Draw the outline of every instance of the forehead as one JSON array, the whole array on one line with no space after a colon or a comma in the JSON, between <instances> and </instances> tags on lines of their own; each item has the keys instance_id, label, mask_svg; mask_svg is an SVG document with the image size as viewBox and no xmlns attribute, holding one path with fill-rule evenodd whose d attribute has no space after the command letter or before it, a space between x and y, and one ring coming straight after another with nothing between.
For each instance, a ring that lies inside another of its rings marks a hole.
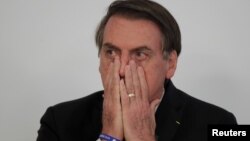
<instances>
[{"instance_id":1,"label":"forehead","mask_svg":"<svg viewBox=\"0 0 250 141\"><path fill-rule=\"evenodd\" d=\"M152 49L161 49L162 45L162 35L160 30L157 25L153 22L149 20L143 19L131 19L117 15L111 17L110 18L107 23L104 30L103 43L104 44L108 43L112 44L121 48L134 48L138 46L146 46Z\"/></svg>"}]
</instances>

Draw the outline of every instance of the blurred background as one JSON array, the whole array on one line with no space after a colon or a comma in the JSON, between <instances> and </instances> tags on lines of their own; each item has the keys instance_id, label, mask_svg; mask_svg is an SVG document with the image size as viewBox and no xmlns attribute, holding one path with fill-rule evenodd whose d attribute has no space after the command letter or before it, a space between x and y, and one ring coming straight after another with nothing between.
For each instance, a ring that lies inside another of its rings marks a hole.
<instances>
[{"instance_id":1,"label":"blurred background","mask_svg":"<svg viewBox=\"0 0 250 141\"><path fill-rule=\"evenodd\" d=\"M40 125L39 120L47 108L58 103L79 98L87 95L103 88L98 70L99 62L97 54L97 49L94 42L94 33L111 0L88 1L78 0L0 0L0 141L31 141L36 140L38 130ZM250 1L246 0L237 1L233 0L191 0L187 1L165 0L155 0L167 8L174 16L179 24L182 34L182 45L183 49L179 59L178 68L173 80L177 87L195 97L222 107L235 114L239 124L250 124L250 105L249 101L250 83L250 55L249 57L250 49L249 45L250 37Z\"/></svg>"}]
</instances>

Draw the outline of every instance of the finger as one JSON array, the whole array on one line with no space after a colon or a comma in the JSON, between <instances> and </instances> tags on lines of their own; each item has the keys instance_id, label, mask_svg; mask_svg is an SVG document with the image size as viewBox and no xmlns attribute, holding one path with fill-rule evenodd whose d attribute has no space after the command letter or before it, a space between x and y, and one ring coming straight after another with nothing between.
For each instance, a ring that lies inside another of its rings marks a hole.
<instances>
[{"instance_id":1,"label":"finger","mask_svg":"<svg viewBox=\"0 0 250 141\"><path fill-rule=\"evenodd\" d=\"M156 123L155 118L155 114L156 110L159 105L161 101L160 99L156 99L154 100L150 103L151 117L153 123ZM154 124L152 124L152 128L155 129L156 127L156 125Z\"/></svg>"},{"instance_id":2,"label":"finger","mask_svg":"<svg viewBox=\"0 0 250 141\"><path fill-rule=\"evenodd\" d=\"M132 77L130 64L129 66L128 64L125 68L125 84L128 94L133 93L134 93L134 89Z\"/></svg>"},{"instance_id":3,"label":"finger","mask_svg":"<svg viewBox=\"0 0 250 141\"><path fill-rule=\"evenodd\" d=\"M120 91L121 99L122 109L123 111L126 110L129 104L129 98L127 94L127 92L123 78L121 81L120 79Z\"/></svg>"},{"instance_id":4,"label":"finger","mask_svg":"<svg viewBox=\"0 0 250 141\"><path fill-rule=\"evenodd\" d=\"M114 62L111 62L108 69L108 73L106 77L105 84L106 82L105 86L106 84L105 88L106 87L104 91L105 95L104 93L104 104L103 102L104 109L109 108L107 107L112 107L113 91L112 87L113 79L114 66Z\"/></svg>"},{"instance_id":5,"label":"finger","mask_svg":"<svg viewBox=\"0 0 250 141\"><path fill-rule=\"evenodd\" d=\"M133 85L134 91L136 96L139 98L141 98L141 88L139 79L138 74L137 67L135 61L131 60L130 62L131 70Z\"/></svg>"},{"instance_id":6,"label":"finger","mask_svg":"<svg viewBox=\"0 0 250 141\"><path fill-rule=\"evenodd\" d=\"M112 61L109 65L108 71L105 79L104 88L107 89L110 83L111 78L110 80L110 78L113 70L113 63Z\"/></svg>"},{"instance_id":7,"label":"finger","mask_svg":"<svg viewBox=\"0 0 250 141\"><path fill-rule=\"evenodd\" d=\"M111 90L112 86L111 88L112 82L112 77L114 64L112 61L109 66L107 75L105 79L104 90L104 97L105 99L111 97Z\"/></svg>"},{"instance_id":8,"label":"finger","mask_svg":"<svg viewBox=\"0 0 250 141\"><path fill-rule=\"evenodd\" d=\"M119 85L120 81L119 71L120 67L120 62L119 57L115 57L114 64L113 78L113 82L112 87L114 87L113 91L112 94L113 92L113 97L115 101L120 103L120 97L119 93L120 89L120 83Z\"/></svg>"},{"instance_id":9,"label":"finger","mask_svg":"<svg viewBox=\"0 0 250 141\"><path fill-rule=\"evenodd\" d=\"M151 111L152 111L154 115L155 113L155 112L161 101L160 99L157 99L153 100L150 104Z\"/></svg>"},{"instance_id":10,"label":"finger","mask_svg":"<svg viewBox=\"0 0 250 141\"><path fill-rule=\"evenodd\" d=\"M140 66L139 65L137 69L140 83L141 91L142 94L141 95L143 100L148 101L149 101L149 97L148 86L146 80L145 74L143 68Z\"/></svg>"}]
</instances>

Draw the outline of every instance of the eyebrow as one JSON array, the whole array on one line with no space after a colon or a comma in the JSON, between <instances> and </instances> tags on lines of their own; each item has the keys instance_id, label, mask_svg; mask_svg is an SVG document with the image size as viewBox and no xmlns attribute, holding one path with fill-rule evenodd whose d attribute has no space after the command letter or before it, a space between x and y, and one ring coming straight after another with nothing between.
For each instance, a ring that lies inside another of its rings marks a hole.
<instances>
[{"instance_id":1,"label":"eyebrow","mask_svg":"<svg viewBox=\"0 0 250 141\"><path fill-rule=\"evenodd\" d=\"M130 52L143 51L152 52L152 51L148 46L144 45L140 46L139 46L131 50ZM104 42L103 47L117 50L122 50L120 48L115 45L114 45L110 43L105 43Z\"/></svg>"},{"instance_id":2,"label":"eyebrow","mask_svg":"<svg viewBox=\"0 0 250 141\"><path fill-rule=\"evenodd\" d=\"M105 43L104 42L103 47L110 49L120 50L119 47L116 46L110 43Z\"/></svg>"},{"instance_id":3,"label":"eyebrow","mask_svg":"<svg viewBox=\"0 0 250 141\"><path fill-rule=\"evenodd\" d=\"M140 46L134 49L132 49L132 53L134 51L135 52L140 51L144 51L151 52L152 50L146 46Z\"/></svg>"}]
</instances>

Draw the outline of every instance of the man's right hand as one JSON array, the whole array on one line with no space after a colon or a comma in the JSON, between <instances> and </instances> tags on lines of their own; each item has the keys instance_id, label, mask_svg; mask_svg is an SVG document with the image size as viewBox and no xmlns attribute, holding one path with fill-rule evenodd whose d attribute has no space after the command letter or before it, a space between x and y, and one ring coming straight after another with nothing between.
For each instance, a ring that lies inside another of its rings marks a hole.
<instances>
[{"instance_id":1,"label":"man's right hand","mask_svg":"<svg viewBox=\"0 0 250 141\"><path fill-rule=\"evenodd\" d=\"M119 77L120 62L119 57L116 57L112 63L111 61L109 68L107 76L105 81L104 88L104 98L103 107L102 122L103 124L102 133L107 134L121 140L122 140L124 136L123 133L122 111L121 106L119 90L120 90L120 75Z\"/></svg>"}]
</instances>

